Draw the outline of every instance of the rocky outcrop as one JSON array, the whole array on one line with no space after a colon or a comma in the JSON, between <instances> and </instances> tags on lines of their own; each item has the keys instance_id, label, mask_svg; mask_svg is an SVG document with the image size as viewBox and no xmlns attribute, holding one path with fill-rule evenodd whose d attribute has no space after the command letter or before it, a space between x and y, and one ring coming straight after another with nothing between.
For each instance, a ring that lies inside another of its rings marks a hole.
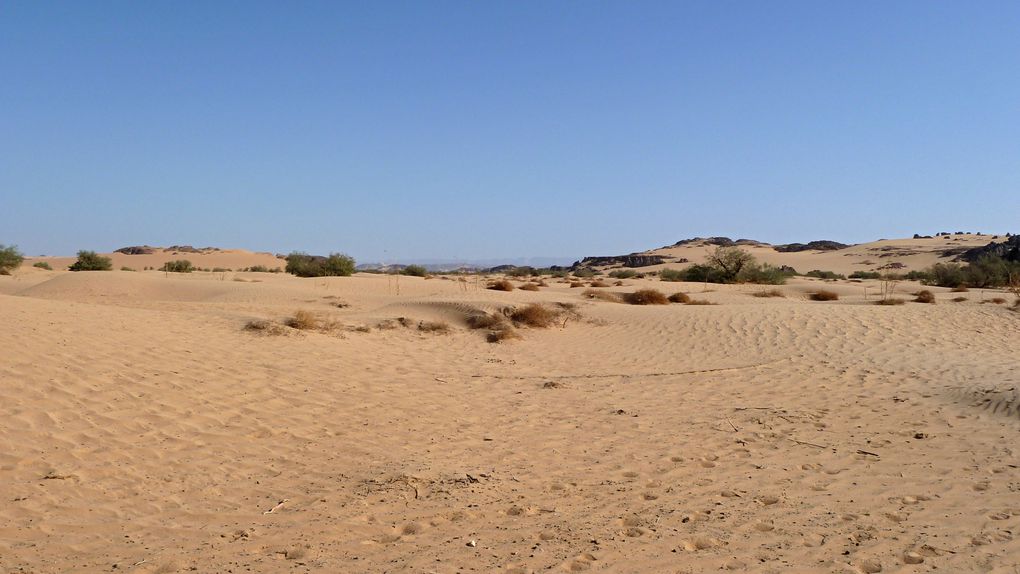
<instances>
[{"instance_id":1,"label":"rocky outcrop","mask_svg":"<svg viewBox=\"0 0 1020 574\"><path fill-rule=\"evenodd\" d=\"M794 243L774 246L775 250L781 252L797 252L814 250L821 251L833 251L843 249L851 246L834 241L824 240L819 240L810 242L805 244L801 243Z\"/></svg>"},{"instance_id":2,"label":"rocky outcrop","mask_svg":"<svg viewBox=\"0 0 1020 574\"><path fill-rule=\"evenodd\" d=\"M666 259L662 256L656 255L630 254L631 255L592 257L587 257L575 263L572 268L609 266L620 265L631 268L638 267L643 267L665 263Z\"/></svg>"},{"instance_id":3,"label":"rocky outcrop","mask_svg":"<svg viewBox=\"0 0 1020 574\"><path fill-rule=\"evenodd\" d=\"M116 253L121 253L129 255L143 255L155 253L156 250L157 249L149 246L128 246L130 247L125 247L115 250Z\"/></svg>"},{"instance_id":4,"label":"rocky outcrop","mask_svg":"<svg viewBox=\"0 0 1020 574\"><path fill-rule=\"evenodd\" d=\"M1006 241L998 242L993 242L981 247L970 249L959 255L958 259L969 262L976 261L982 257L988 255L1000 257L1009 261L1020 262L1020 235L1014 235L1009 237Z\"/></svg>"}]
</instances>

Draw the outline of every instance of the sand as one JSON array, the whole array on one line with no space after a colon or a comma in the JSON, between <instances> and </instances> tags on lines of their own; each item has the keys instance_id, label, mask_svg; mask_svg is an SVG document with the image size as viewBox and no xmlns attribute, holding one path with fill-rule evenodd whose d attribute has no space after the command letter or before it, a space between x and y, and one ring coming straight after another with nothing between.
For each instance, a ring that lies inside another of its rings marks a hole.
<instances>
[{"instance_id":1,"label":"sand","mask_svg":"<svg viewBox=\"0 0 1020 574\"><path fill-rule=\"evenodd\" d=\"M556 279L538 292L485 290L482 282L359 274L348 278L308 279L261 273L62 272L23 268L0 284L0 572L705 572L723 569L762 572L1016 572L1020 563L1019 314L989 300L1001 293L936 289L937 305L873 306L879 284L793 279L780 298L753 297L762 287L697 285L630 279L616 292L645 287L686 291L717 306L636 306L589 300ZM533 302L577 304L576 315L550 329L520 329L521 339L492 345L464 323L469 315ZM244 329L252 319L279 323L299 310L313 311L331 328L270 335ZM838 302L810 302L804 294L822 287L841 293ZM421 321L444 321L452 327L446 335L419 331ZM919 287L906 281L896 286L902 298Z\"/></svg>"}]
</instances>

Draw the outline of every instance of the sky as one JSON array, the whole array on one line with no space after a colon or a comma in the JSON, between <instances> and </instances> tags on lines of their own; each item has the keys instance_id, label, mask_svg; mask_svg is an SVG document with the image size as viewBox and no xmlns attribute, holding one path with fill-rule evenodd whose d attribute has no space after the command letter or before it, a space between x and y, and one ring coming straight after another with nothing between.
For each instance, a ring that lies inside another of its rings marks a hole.
<instances>
[{"instance_id":1,"label":"sky","mask_svg":"<svg viewBox=\"0 0 1020 574\"><path fill-rule=\"evenodd\" d=\"M0 3L0 241L31 255L174 244L273 251L346 252L361 261L465 260L543 256L569 259L650 249L695 236L726 236L780 243L826 239L854 242L948 231L1019 232L1020 219L1020 3L940 1L624 1L190 2L151 1L55 2L14 0Z\"/></svg>"}]
</instances>

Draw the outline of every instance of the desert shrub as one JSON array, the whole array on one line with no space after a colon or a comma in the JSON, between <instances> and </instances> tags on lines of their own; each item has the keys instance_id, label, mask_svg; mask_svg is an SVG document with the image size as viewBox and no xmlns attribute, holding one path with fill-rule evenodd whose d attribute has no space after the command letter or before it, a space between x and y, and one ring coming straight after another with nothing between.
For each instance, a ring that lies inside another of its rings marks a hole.
<instances>
[{"instance_id":1,"label":"desert shrub","mask_svg":"<svg viewBox=\"0 0 1020 574\"><path fill-rule=\"evenodd\" d=\"M108 271L112 269L112 262L110 258L98 255L95 251L78 251L78 258L76 262L69 267L69 271Z\"/></svg>"},{"instance_id":2,"label":"desert shrub","mask_svg":"<svg viewBox=\"0 0 1020 574\"><path fill-rule=\"evenodd\" d=\"M832 291L824 290L819 290L814 292L809 295L810 299L814 301L832 301L840 299L838 293Z\"/></svg>"},{"instance_id":3,"label":"desert shrub","mask_svg":"<svg viewBox=\"0 0 1020 574\"><path fill-rule=\"evenodd\" d=\"M522 338L516 330L509 326L504 328L496 329L489 332L486 336L486 340L491 343L498 343L503 341Z\"/></svg>"},{"instance_id":4,"label":"desert shrub","mask_svg":"<svg viewBox=\"0 0 1020 574\"><path fill-rule=\"evenodd\" d=\"M959 296L952 299L953 302L958 302L956 303L967 301L968 299L967 297Z\"/></svg>"},{"instance_id":5,"label":"desert shrub","mask_svg":"<svg viewBox=\"0 0 1020 574\"><path fill-rule=\"evenodd\" d=\"M812 270L804 274L808 277L812 277L829 280L843 279L847 278L844 275L836 273L832 271Z\"/></svg>"},{"instance_id":6,"label":"desert shrub","mask_svg":"<svg viewBox=\"0 0 1020 574\"><path fill-rule=\"evenodd\" d=\"M951 292L969 292L969 288L965 286L961 285L962 286L958 286L951 289Z\"/></svg>"},{"instance_id":7,"label":"desert shrub","mask_svg":"<svg viewBox=\"0 0 1020 574\"><path fill-rule=\"evenodd\" d=\"M510 320L519 325L525 325L529 327L544 328L551 326L559 316L559 312L539 304L531 304L521 308L517 308L510 312L509 316Z\"/></svg>"},{"instance_id":8,"label":"desert shrub","mask_svg":"<svg viewBox=\"0 0 1020 574\"><path fill-rule=\"evenodd\" d=\"M590 278L595 276L596 274L594 270L587 268L582 268L572 271L574 277L581 278Z\"/></svg>"},{"instance_id":9,"label":"desert shrub","mask_svg":"<svg viewBox=\"0 0 1020 574\"><path fill-rule=\"evenodd\" d=\"M494 281L488 284L487 289L501 291L511 291L514 289L514 285L509 281L505 279Z\"/></svg>"},{"instance_id":10,"label":"desert shrub","mask_svg":"<svg viewBox=\"0 0 1020 574\"><path fill-rule=\"evenodd\" d=\"M44 261L38 261L34 263L33 262L33 267L42 269L47 270L52 270L52 267L48 262Z\"/></svg>"},{"instance_id":11,"label":"desert shrub","mask_svg":"<svg viewBox=\"0 0 1020 574\"><path fill-rule=\"evenodd\" d=\"M724 283L729 283L737 281L744 268L755 264L755 257L748 252L735 246L725 246L719 245L707 259L710 266L714 268Z\"/></svg>"},{"instance_id":12,"label":"desert shrub","mask_svg":"<svg viewBox=\"0 0 1020 574\"><path fill-rule=\"evenodd\" d=\"M632 305L664 305L670 303L668 297L660 291L652 289L644 289L629 293L623 294L623 301Z\"/></svg>"},{"instance_id":13,"label":"desert shrub","mask_svg":"<svg viewBox=\"0 0 1020 574\"><path fill-rule=\"evenodd\" d=\"M304 330L312 330L319 327L319 321L317 316L311 312L303 310L300 310L295 313L293 317L287 319L285 323L288 326L295 329Z\"/></svg>"},{"instance_id":14,"label":"desert shrub","mask_svg":"<svg viewBox=\"0 0 1020 574\"><path fill-rule=\"evenodd\" d=\"M247 323L244 328L245 330L272 335L279 335L284 333L284 332L281 326L275 323L265 320L252 320Z\"/></svg>"},{"instance_id":15,"label":"desert shrub","mask_svg":"<svg viewBox=\"0 0 1020 574\"><path fill-rule=\"evenodd\" d=\"M997 297L990 299L990 301L995 304L1001 304L999 305L1006 303L1006 299L1001 297Z\"/></svg>"},{"instance_id":16,"label":"desert shrub","mask_svg":"<svg viewBox=\"0 0 1020 574\"><path fill-rule=\"evenodd\" d=\"M506 319L502 315L490 314L479 314L475 315L471 315L466 319L468 327L472 329L494 329L506 324Z\"/></svg>"},{"instance_id":17,"label":"desert shrub","mask_svg":"<svg viewBox=\"0 0 1020 574\"><path fill-rule=\"evenodd\" d=\"M934 304L936 302L934 294L928 290L920 290L916 295L915 302L922 303Z\"/></svg>"},{"instance_id":18,"label":"desert shrub","mask_svg":"<svg viewBox=\"0 0 1020 574\"><path fill-rule=\"evenodd\" d=\"M900 305L905 304L906 301L903 299L890 297L879 300L874 303L877 305L882 305L886 306L891 305Z\"/></svg>"},{"instance_id":19,"label":"desert shrub","mask_svg":"<svg viewBox=\"0 0 1020 574\"><path fill-rule=\"evenodd\" d=\"M978 288L996 288L1005 286L1009 284L1011 276L1020 276L1020 262L1011 261L992 255L987 255L967 265L962 265L955 263L937 263L923 272L924 276L920 281L926 285L956 288L966 286Z\"/></svg>"},{"instance_id":20,"label":"desert shrub","mask_svg":"<svg viewBox=\"0 0 1020 574\"><path fill-rule=\"evenodd\" d=\"M569 285L570 288L576 288L583 287L585 284L583 282L575 281L571 281Z\"/></svg>"},{"instance_id":21,"label":"desert shrub","mask_svg":"<svg viewBox=\"0 0 1020 574\"><path fill-rule=\"evenodd\" d=\"M301 277L349 276L355 272L355 260L348 255L337 253L331 253L328 257L314 256L298 252L294 252L287 256L286 272Z\"/></svg>"},{"instance_id":22,"label":"desert shrub","mask_svg":"<svg viewBox=\"0 0 1020 574\"><path fill-rule=\"evenodd\" d=\"M274 272L278 272L278 268L269 269L269 267L262 265L256 265L247 268L243 271L250 272L256 272L265 273Z\"/></svg>"},{"instance_id":23,"label":"desert shrub","mask_svg":"<svg viewBox=\"0 0 1020 574\"><path fill-rule=\"evenodd\" d=\"M726 283L727 281L724 275L716 268L710 265L694 264L685 269L681 281L696 282L719 283Z\"/></svg>"},{"instance_id":24,"label":"desert shrub","mask_svg":"<svg viewBox=\"0 0 1020 574\"><path fill-rule=\"evenodd\" d=\"M532 291L532 292L540 290L539 286L533 283L527 283L517 287L520 289L526 291Z\"/></svg>"},{"instance_id":25,"label":"desert shrub","mask_svg":"<svg viewBox=\"0 0 1020 574\"><path fill-rule=\"evenodd\" d=\"M672 269L662 269L659 273L660 280L668 282L680 282L685 281L686 275L685 270Z\"/></svg>"},{"instance_id":26,"label":"desert shrub","mask_svg":"<svg viewBox=\"0 0 1020 574\"><path fill-rule=\"evenodd\" d=\"M747 283L771 285L780 285L785 284L789 274L777 267L766 264L757 264L753 263L743 267L735 280L740 283Z\"/></svg>"},{"instance_id":27,"label":"desert shrub","mask_svg":"<svg viewBox=\"0 0 1020 574\"><path fill-rule=\"evenodd\" d=\"M424 277L428 276L428 271L424 266L420 265L408 265L400 271L400 274L409 276Z\"/></svg>"},{"instance_id":28,"label":"desert shrub","mask_svg":"<svg viewBox=\"0 0 1020 574\"><path fill-rule=\"evenodd\" d=\"M698 300L692 299L685 304L690 305L696 305L700 306L705 305L717 305L717 303L711 302L707 300Z\"/></svg>"},{"instance_id":29,"label":"desert shrub","mask_svg":"<svg viewBox=\"0 0 1020 574\"><path fill-rule=\"evenodd\" d=\"M167 262L158 270L166 272L185 273L190 273L195 270L192 264L189 260L176 260Z\"/></svg>"},{"instance_id":30,"label":"desert shrub","mask_svg":"<svg viewBox=\"0 0 1020 574\"><path fill-rule=\"evenodd\" d=\"M679 303L683 304L688 303L692 300L687 294L680 292L671 294L668 298L669 302L674 303Z\"/></svg>"},{"instance_id":31,"label":"desert shrub","mask_svg":"<svg viewBox=\"0 0 1020 574\"><path fill-rule=\"evenodd\" d=\"M774 298L778 297L780 298L785 297L784 293L777 289L770 290L762 290L751 294L756 297L763 298Z\"/></svg>"},{"instance_id":32,"label":"desert shrub","mask_svg":"<svg viewBox=\"0 0 1020 574\"><path fill-rule=\"evenodd\" d=\"M854 279L881 279L881 274L877 272L873 271L855 271L849 275L849 278Z\"/></svg>"},{"instance_id":33,"label":"desert shrub","mask_svg":"<svg viewBox=\"0 0 1020 574\"><path fill-rule=\"evenodd\" d=\"M218 273L223 273L232 271L231 269L227 268L218 267L214 267L211 272Z\"/></svg>"},{"instance_id":34,"label":"desert shrub","mask_svg":"<svg viewBox=\"0 0 1020 574\"><path fill-rule=\"evenodd\" d=\"M590 281L589 286L595 288L602 288L609 287L609 284L603 281L599 280L595 280L591 282Z\"/></svg>"},{"instance_id":35,"label":"desert shrub","mask_svg":"<svg viewBox=\"0 0 1020 574\"><path fill-rule=\"evenodd\" d=\"M0 275L9 275L11 271L15 269L21 265L24 259L23 254L18 250L16 246L6 246L0 243Z\"/></svg>"},{"instance_id":36,"label":"desert shrub","mask_svg":"<svg viewBox=\"0 0 1020 574\"><path fill-rule=\"evenodd\" d=\"M450 326L446 322L438 321L421 321L417 327L419 331L432 333L443 334L450 332Z\"/></svg>"},{"instance_id":37,"label":"desert shrub","mask_svg":"<svg viewBox=\"0 0 1020 574\"><path fill-rule=\"evenodd\" d=\"M634 278L638 275L637 271L629 269L621 269L609 272L609 277L617 279L627 279Z\"/></svg>"},{"instance_id":38,"label":"desert shrub","mask_svg":"<svg viewBox=\"0 0 1020 574\"><path fill-rule=\"evenodd\" d=\"M136 270L134 269L126 266L122 266L120 269L122 271L129 272L133 272Z\"/></svg>"},{"instance_id":39,"label":"desert shrub","mask_svg":"<svg viewBox=\"0 0 1020 574\"><path fill-rule=\"evenodd\" d=\"M586 289L581 295L586 298L610 302L620 302L621 298L620 294L608 291L600 291L593 289Z\"/></svg>"}]
</instances>

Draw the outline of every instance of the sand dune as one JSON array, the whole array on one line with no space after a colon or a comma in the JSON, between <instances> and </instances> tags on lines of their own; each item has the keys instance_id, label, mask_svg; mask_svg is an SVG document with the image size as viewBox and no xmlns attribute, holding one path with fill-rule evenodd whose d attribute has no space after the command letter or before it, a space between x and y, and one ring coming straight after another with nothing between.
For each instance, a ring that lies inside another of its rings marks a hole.
<instances>
[{"instance_id":1,"label":"sand dune","mask_svg":"<svg viewBox=\"0 0 1020 574\"><path fill-rule=\"evenodd\" d=\"M609 291L682 290L718 305L635 306L585 299L579 290L554 280L539 292L486 290L483 282L370 275L315 280L268 274L65 273L23 269L0 281L0 477L0 570L7 572L537 572L541 571L696 572L723 570L769 572L1015 572L1020 560L1019 368L1015 352L1020 314L988 301L1001 293L952 293L936 288L937 305L874 306L878 284L795 279L775 298L753 297L762 287L630 281ZM521 329L522 339L493 345L465 323L467 316L535 302L575 304L579 316L551 329ZM265 335L243 329L253 318L280 322L300 309L313 312L336 328ZM792 254L838 272L840 254ZM838 302L812 302L805 295L822 287L840 292ZM446 321L448 335L416 330L419 321ZM896 287L905 299L918 285L904 282Z\"/></svg>"}]
</instances>

